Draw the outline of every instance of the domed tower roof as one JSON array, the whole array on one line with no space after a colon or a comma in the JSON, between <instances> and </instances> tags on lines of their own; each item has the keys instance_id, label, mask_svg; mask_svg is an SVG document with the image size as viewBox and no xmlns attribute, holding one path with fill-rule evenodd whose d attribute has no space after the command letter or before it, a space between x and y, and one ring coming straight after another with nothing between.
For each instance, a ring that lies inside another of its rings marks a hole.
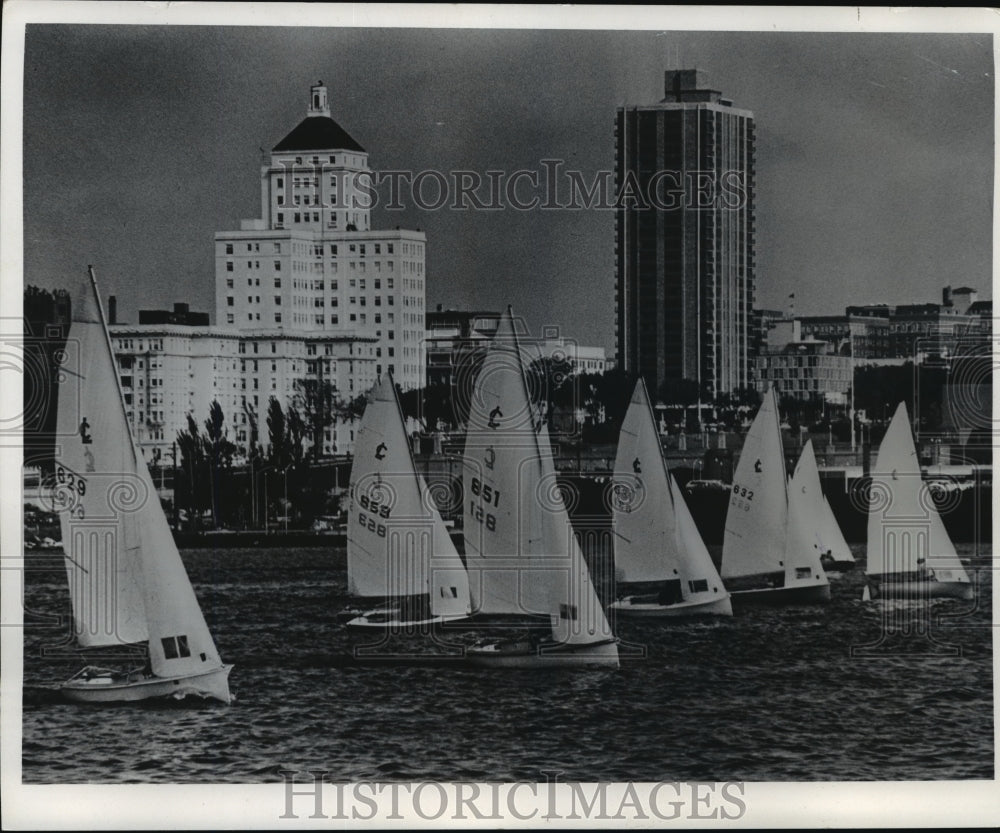
<instances>
[{"instance_id":1,"label":"domed tower roof","mask_svg":"<svg viewBox=\"0 0 1000 833\"><path fill-rule=\"evenodd\" d=\"M272 149L276 152L327 150L345 150L365 153L367 151L343 129L330 115L326 85L321 82L311 87L310 104L306 117Z\"/></svg>"}]
</instances>

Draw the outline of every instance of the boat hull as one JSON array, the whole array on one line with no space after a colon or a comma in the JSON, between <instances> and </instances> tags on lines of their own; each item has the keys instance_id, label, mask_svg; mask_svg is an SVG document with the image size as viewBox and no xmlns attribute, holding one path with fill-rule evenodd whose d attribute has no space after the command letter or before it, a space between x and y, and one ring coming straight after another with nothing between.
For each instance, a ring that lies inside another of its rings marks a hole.
<instances>
[{"instance_id":1,"label":"boat hull","mask_svg":"<svg viewBox=\"0 0 1000 833\"><path fill-rule=\"evenodd\" d=\"M950 598L965 600L972 600L974 596L973 585L969 582L928 581L883 581L869 584L870 598L889 600L905 599Z\"/></svg>"},{"instance_id":2,"label":"boat hull","mask_svg":"<svg viewBox=\"0 0 1000 833\"><path fill-rule=\"evenodd\" d=\"M730 591L733 606L786 606L810 604L827 603L831 601L831 593L829 583L822 584L753 589Z\"/></svg>"},{"instance_id":3,"label":"boat hull","mask_svg":"<svg viewBox=\"0 0 1000 833\"><path fill-rule=\"evenodd\" d=\"M228 685L228 676L233 665L224 665L209 672L184 677L170 678L149 677L130 675L123 681L116 682L104 677L96 677L89 680L74 678L61 686L60 690L64 697L74 702L85 703L109 703L132 702L151 699L168 698L179 700L189 696L205 699L215 699L228 704L232 701Z\"/></svg>"},{"instance_id":4,"label":"boat hull","mask_svg":"<svg viewBox=\"0 0 1000 833\"><path fill-rule=\"evenodd\" d=\"M346 622L345 627L355 630L364 631L388 631L425 629L435 626L468 619L466 615L438 616L416 620L402 620L396 617L388 618L369 618L371 614L364 614Z\"/></svg>"},{"instance_id":5,"label":"boat hull","mask_svg":"<svg viewBox=\"0 0 1000 833\"><path fill-rule=\"evenodd\" d=\"M676 618L711 615L720 616L733 616L731 599L727 595L722 598L703 601L686 601L668 605L663 605L652 603L633 602L633 597L627 597L608 606L608 610L613 612L617 615L632 618Z\"/></svg>"},{"instance_id":6,"label":"boat hull","mask_svg":"<svg viewBox=\"0 0 1000 833\"><path fill-rule=\"evenodd\" d=\"M477 666L515 669L564 668L580 666L599 666L609 668L619 668L617 640L608 640L596 643L576 645L569 645L547 642L535 643L529 640L506 640L468 648L465 653L467 661Z\"/></svg>"}]
</instances>

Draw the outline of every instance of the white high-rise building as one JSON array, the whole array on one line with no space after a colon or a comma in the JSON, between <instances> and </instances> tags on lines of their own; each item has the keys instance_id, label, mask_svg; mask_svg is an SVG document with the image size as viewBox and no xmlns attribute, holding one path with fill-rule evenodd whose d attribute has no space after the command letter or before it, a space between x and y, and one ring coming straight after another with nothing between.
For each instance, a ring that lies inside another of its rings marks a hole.
<instances>
[{"instance_id":1,"label":"white high-rise building","mask_svg":"<svg viewBox=\"0 0 1000 833\"><path fill-rule=\"evenodd\" d=\"M247 332L264 329L294 334L326 334L349 338L375 338L375 375L390 372L403 390L425 386L425 235L417 230L371 230L370 213L374 193L367 152L330 115L327 87L320 83L312 87L306 118L267 154L261 168L261 219L242 220L240 230L215 233L216 277L216 326Z\"/></svg>"}]
</instances>

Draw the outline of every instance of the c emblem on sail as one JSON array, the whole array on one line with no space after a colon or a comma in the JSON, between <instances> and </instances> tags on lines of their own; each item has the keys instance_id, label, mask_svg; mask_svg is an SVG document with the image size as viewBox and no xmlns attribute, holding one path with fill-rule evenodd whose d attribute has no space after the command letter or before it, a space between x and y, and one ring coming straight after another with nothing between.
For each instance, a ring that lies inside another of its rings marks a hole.
<instances>
[{"instance_id":1,"label":"c emblem on sail","mask_svg":"<svg viewBox=\"0 0 1000 833\"><path fill-rule=\"evenodd\" d=\"M504 416L499 406L497 406L489 413L489 419L487 424L489 428L494 429L499 428L499 424L496 420L496 418Z\"/></svg>"},{"instance_id":2,"label":"c emblem on sail","mask_svg":"<svg viewBox=\"0 0 1000 833\"><path fill-rule=\"evenodd\" d=\"M383 442L376 447L375 456L376 459L381 460L385 458L385 453L387 449L387 445Z\"/></svg>"}]
</instances>

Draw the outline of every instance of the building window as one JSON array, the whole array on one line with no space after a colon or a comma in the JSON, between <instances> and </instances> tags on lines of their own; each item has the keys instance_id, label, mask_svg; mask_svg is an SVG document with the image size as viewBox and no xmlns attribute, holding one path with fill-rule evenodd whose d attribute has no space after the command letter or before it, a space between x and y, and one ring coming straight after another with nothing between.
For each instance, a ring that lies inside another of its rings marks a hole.
<instances>
[{"instance_id":1,"label":"building window","mask_svg":"<svg viewBox=\"0 0 1000 833\"><path fill-rule=\"evenodd\" d=\"M227 306L231 306L230 307L234 306L234 297L232 296L227 296Z\"/></svg>"},{"instance_id":2,"label":"building window","mask_svg":"<svg viewBox=\"0 0 1000 833\"><path fill-rule=\"evenodd\" d=\"M226 266L226 270L231 273L234 269L233 268L233 262L231 261L227 261Z\"/></svg>"},{"instance_id":3,"label":"building window","mask_svg":"<svg viewBox=\"0 0 1000 833\"><path fill-rule=\"evenodd\" d=\"M232 313L227 313L226 319L228 324L233 324L234 322L234 314Z\"/></svg>"},{"instance_id":4,"label":"building window","mask_svg":"<svg viewBox=\"0 0 1000 833\"><path fill-rule=\"evenodd\" d=\"M279 260L275 260L274 263L274 267L275 271L281 271L281 261Z\"/></svg>"},{"instance_id":5,"label":"building window","mask_svg":"<svg viewBox=\"0 0 1000 833\"><path fill-rule=\"evenodd\" d=\"M225 251L226 254L233 254L233 243L228 243L230 244L226 244Z\"/></svg>"},{"instance_id":6,"label":"building window","mask_svg":"<svg viewBox=\"0 0 1000 833\"><path fill-rule=\"evenodd\" d=\"M232 289L234 286L234 282L233 278L228 278L226 282L226 287Z\"/></svg>"},{"instance_id":7,"label":"building window","mask_svg":"<svg viewBox=\"0 0 1000 833\"><path fill-rule=\"evenodd\" d=\"M392 243L387 243L387 253L389 254L393 254L394 252L394 244Z\"/></svg>"},{"instance_id":8,"label":"building window","mask_svg":"<svg viewBox=\"0 0 1000 833\"><path fill-rule=\"evenodd\" d=\"M277 288L281 288L281 278L279 277L275 277L274 280L274 287Z\"/></svg>"}]
</instances>

